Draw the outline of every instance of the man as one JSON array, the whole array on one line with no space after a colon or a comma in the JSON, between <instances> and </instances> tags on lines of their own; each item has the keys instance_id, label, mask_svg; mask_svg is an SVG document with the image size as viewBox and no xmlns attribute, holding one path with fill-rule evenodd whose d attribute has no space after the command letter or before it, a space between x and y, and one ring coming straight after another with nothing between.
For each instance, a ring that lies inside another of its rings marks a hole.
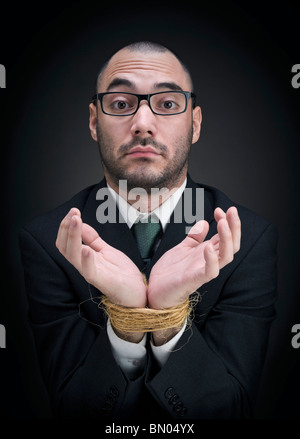
<instances>
[{"instance_id":1,"label":"man","mask_svg":"<svg viewBox=\"0 0 300 439\"><path fill-rule=\"evenodd\" d=\"M21 232L20 241L30 308L30 316L43 376L49 392L55 416L61 417L106 418L230 418L251 417L265 355L276 295L276 232L273 226L252 212L231 202L222 192L210 187L194 183L187 173L189 149L200 138L201 110L195 105L190 74L180 60L169 50L157 44L143 42L133 44L118 51L102 68L97 79L96 93L90 106L90 131L92 137L99 145L105 178L100 184L87 188L63 205L36 220ZM147 222L159 225L160 231L152 239L152 248L145 253L137 229ZM184 215L187 204L196 205L199 201L199 187L204 188L204 219L195 217L194 224L189 224ZM108 201L100 196L104 189L119 213L114 221L103 222L96 211ZM191 316L187 304L197 290L199 297ZM169 315L171 324L160 327L159 317L163 311ZM102 305L98 306L101 297L106 299L107 318ZM138 326L134 318L136 311L144 324ZM179 309L182 317L180 322L173 317ZM151 330L144 328L151 316ZM178 209L182 213L181 221L176 221ZM152 189L164 189L157 194ZM193 226L187 234L187 226Z\"/></svg>"}]
</instances>

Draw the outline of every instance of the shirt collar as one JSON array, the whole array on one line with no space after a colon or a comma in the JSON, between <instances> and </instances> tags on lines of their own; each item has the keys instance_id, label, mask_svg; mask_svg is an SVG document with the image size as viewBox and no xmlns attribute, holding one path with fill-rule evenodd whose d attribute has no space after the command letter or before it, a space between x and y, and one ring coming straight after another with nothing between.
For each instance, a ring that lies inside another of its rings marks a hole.
<instances>
[{"instance_id":1,"label":"shirt collar","mask_svg":"<svg viewBox=\"0 0 300 439\"><path fill-rule=\"evenodd\" d=\"M138 211L135 207L131 205L122 197L110 187L108 183L107 184L109 190L111 195L115 201L120 213L124 219L130 229L137 220L145 221L148 216L156 217L161 223L163 229L164 231L176 206L182 195L187 183L187 179L185 179L182 185L163 203L158 207L151 212L143 213Z\"/></svg>"}]
</instances>

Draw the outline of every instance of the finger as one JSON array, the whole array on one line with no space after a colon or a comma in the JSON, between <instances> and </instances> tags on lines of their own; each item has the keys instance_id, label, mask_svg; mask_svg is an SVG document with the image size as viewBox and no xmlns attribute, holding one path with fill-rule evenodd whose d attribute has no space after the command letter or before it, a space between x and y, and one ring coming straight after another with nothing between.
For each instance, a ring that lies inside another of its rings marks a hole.
<instances>
[{"instance_id":1,"label":"finger","mask_svg":"<svg viewBox=\"0 0 300 439\"><path fill-rule=\"evenodd\" d=\"M91 282L92 279L95 279L95 270L94 255L94 251L90 248L87 246L83 245L82 247L81 254L81 273L87 281L87 282Z\"/></svg>"},{"instance_id":2,"label":"finger","mask_svg":"<svg viewBox=\"0 0 300 439\"><path fill-rule=\"evenodd\" d=\"M104 240L102 240L96 230L87 224L83 223L82 226L82 239L84 243L88 245L96 251L101 251L105 245L107 245Z\"/></svg>"},{"instance_id":3,"label":"finger","mask_svg":"<svg viewBox=\"0 0 300 439\"><path fill-rule=\"evenodd\" d=\"M232 206L227 210L226 215L227 220L231 231L233 243L233 250L235 254L240 249L241 233L241 222L236 207Z\"/></svg>"},{"instance_id":4,"label":"finger","mask_svg":"<svg viewBox=\"0 0 300 439\"><path fill-rule=\"evenodd\" d=\"M193 247L203 242L207 234L209 229L209 225L207 221L204 220L200 220L193 226L189 232L187 237L186 238L186 244L190 246L191 247Z\"/></svg>"},{"instance_id":5,"label":"finger","mask_svg":"<svg viewBox=\"0 0 300 439\"><path fill-rule=\"evenodd\" d=\"M219 220L217 227L220 240L219 243L219 262L220 268L222 268L233 260L233 244L231 231L226 218L222 218L224 219Z\"/></svg>"},{"instance_id":6,"label":"finger","mask_svg":"<svg viewBox=\"0 0 300 439\"><path fill-rule=\"evenodd\" d=\"M215 250L218 250L219 248L219 244L220 238L218 233L216 234L209 240L212 245L213 245Z\"/></svg>"},{"instance_id":7,"label":"finger","mask_svg":"<svg viewBox=\"0 0 300 439\"><path fill-rule=\"evenodd\" d=\"M205 274L206 282L207 282L214 278L218 276L219 272L219 261L218 254L214 249L213 245L210 243L205 247L204 252L204 256L206 264L205 267Z\"/></svg>"},{"instance_id":8,"label":"finger","mask_svg":"<svg viewBox=\"0 0 300 439\"><path fill-rule=\"evenodd\" d=\"M70 219L70 223L68 231L68 235L66 251L65 256L68 260L70 262L80 271L81 265L81 259L82 241L81 236L82 222L80 217L76 215L72 215L74 216Z\"/></svg>"},{"instance_id":9,"label":"finger","mask_svg":"<svg viewBox=\"0 0 300 439\"><path fill-rule=\"evenodd\" d=\"M58 232L56 242L56 247L59 249L62 254L65 254L67 246L68 234L68 232L70 224L70 220L74 214L80 217L81 217L81 212L76 208L72 208L68 213L63 219L61 222Z\"/></svg>"},{"instance_id":10,"label":"finger","mask_svg":"<svg viewBox=\"0 0 300 439\"><path fill-rule=\"evenodd\" d=\"M79 209L74 207L73 208L72 207L67 215L67 217L71 218L75 215L76 215L81 218L81 213Z\"/></svg>"},{"instance_id":11,"label":"finger","mask_svg":"<svg viewBox=\"0 0 300 439\"><path fill-rule=\"evenodd\" d=\"M221 219L226 217L226 213L219 207L217 207L214 212L214 216L216 221L218 222Z\"/></svg>"},{"instance_id":12,"label":"finger","mask_svg":"<svg viewBox=\"0 0 300 439\"><path fill-rule=\"evenodd\" d=\"M67 215L62 221L59 228L56 243L56 245L60 252L64 255L65 255L67 247L68 236L68 232L70 224L70 219Z\"/></svg>"}]
</instances>

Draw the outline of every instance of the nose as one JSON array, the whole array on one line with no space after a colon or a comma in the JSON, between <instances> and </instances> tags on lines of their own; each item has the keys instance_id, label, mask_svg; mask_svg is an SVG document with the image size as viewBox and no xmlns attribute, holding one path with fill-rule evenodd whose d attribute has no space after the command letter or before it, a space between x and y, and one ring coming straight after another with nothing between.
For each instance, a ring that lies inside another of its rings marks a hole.
<instances>
[{"instance_id":1,"label":"nose","mask_svg":"<svg viewBox=\"0 0 300 439\"><path fill-rule=\"evenodd\" d=\"M137 112L133 115L131 128L131 132L132 136L149 137L155 137L157 132L157 128L156 123L157 121L155 116L151 110L147 101L142 100L139 107Z\"/></svg>"}]
</instances>

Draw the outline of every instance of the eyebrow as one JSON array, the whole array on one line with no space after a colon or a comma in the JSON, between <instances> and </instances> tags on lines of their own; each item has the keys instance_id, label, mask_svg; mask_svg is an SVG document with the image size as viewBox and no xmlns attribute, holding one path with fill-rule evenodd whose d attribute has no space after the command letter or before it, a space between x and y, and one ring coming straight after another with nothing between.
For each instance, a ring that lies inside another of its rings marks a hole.
<instances>
[{"instance_id":1,"label":"eyebrow","mask_svg":"<svg viewBox=\"0 0 300 439\"><path fill-rule=\"evenodd\" d=\"M122 85L127 87L134 88L134 83L131 81L124 78L116 78L108 85L107 90L108 91L115 87Z\"/></svg>"},{"instance_id":2,"label":"eyebrow","mask_svg":"<svg viewBox=\"0 0 300 439\"><path fill-rule=\"evenodd\" d=\"M165 88L176 91L183 91L183 90L179 85L174 82L162 82L154 84L154 88L156 89Z\"/></svg>"},{"instance_id":3,"label":"eyebrow","mask_svg":"<svg viewBox=\"0 0 300 439\"><path fill-rule=\"evenodd\" d=\"M107 91L119 86L125 86L131 88L135 88L135 84L131 81L127 79L123 78L116 78L111 81L107 88ZM154 89L168 89L176 91L181 91L183 90L179 85L174 82L160 82L154 84Z\"/></svg>"}]
</instances>

